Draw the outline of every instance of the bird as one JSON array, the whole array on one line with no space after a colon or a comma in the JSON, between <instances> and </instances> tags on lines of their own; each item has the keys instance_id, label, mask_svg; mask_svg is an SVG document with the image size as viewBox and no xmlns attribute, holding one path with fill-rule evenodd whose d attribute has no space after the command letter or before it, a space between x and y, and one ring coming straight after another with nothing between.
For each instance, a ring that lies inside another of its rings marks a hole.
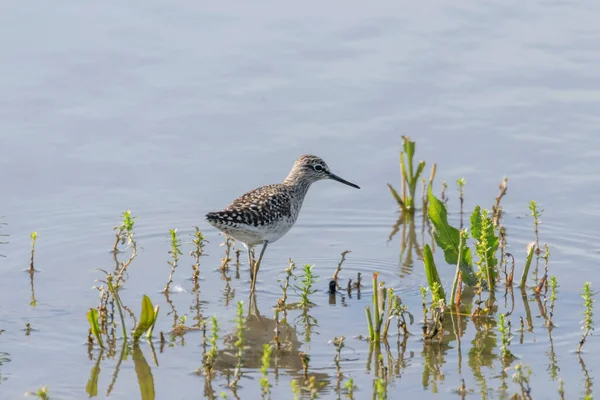
<instances>
[{"instance_id":1,"label":"bird","mask_svg":"<svg viewBox=\"0 0 600 400\"><path fill-rule=\"evenodd\" d=\"M255 292L256 279L261 262L268 245L274 243L286 234L294 225L297 219L309 187L315 182L328 179L336 181L360 190L360 186L348 181L333 173L323 159L314 155L304 154L295 161L291 170L282 183L266 185L247 192L236 199L228 206L220 211L210 212L205 215L206 219L211 225L230 237L243 244L247 250L251 276L251 293ZM253 265L252 252L257 245L263 245L259 257Z\"/></svg>"}]
</instances>

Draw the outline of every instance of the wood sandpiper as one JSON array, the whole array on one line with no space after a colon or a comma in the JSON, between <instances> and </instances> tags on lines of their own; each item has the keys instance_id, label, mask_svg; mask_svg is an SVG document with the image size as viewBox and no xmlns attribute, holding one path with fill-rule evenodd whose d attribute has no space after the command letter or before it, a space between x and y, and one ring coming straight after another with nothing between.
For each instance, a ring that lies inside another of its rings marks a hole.
<instances>
[{"instance_id":1,"label":"wood sandpiper","mask_svg":"<svg viewBox=\"0 0 600 400\"><path fill-rule=\"evenodd\" d=\"M227 235L244 244L248 252L248 258L251 274L251 293L255 293L255 287L258 270L268 244L275 242L287 233L295 223L307 192L311 184L320 180L331 179L355 188L360 189L358 185L347 181L331 172L324 160L314 155L304 155L296 160L290 172L283 183L263 186L248 192L239 197L223 210L206 214L206 218L209 223ZM252 258L252 252L255 246L263 244L258 260L253 265Z\"/></svg>"}]
</instances>

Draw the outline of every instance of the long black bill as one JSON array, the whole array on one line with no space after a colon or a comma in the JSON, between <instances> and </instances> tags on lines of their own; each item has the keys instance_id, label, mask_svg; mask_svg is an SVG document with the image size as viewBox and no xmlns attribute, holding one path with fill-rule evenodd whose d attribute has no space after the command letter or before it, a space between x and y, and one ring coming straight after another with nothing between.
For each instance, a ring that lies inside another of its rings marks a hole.
<instances>
[{"instance_id":1,"label":"long black bill","mask_svg":"<svg viewBox=\"0 0 600 400\"><path fill-rule=\"evenodd\" d=\"M357 189L361 189L360 188L359 186L355 184L345 180L338 176L332 173L329 174L330 179L332 179L339 182L349 186L353 187Z\"/></svg>"}]
</instances>

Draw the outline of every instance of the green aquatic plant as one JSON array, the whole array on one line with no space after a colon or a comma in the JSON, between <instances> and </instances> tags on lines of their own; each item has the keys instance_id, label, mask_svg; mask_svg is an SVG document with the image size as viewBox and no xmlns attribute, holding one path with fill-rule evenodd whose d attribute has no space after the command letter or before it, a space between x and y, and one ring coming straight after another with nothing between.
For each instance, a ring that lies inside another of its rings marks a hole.
<instances>
[{"instance_id":1,"label":"green aquatic plant","mask_svg":"<svg viewBox=\"0 0 600 400\"><path fill-rule=\"evenodd\" d=\"M397 319L398 336L402 335L406 336L409 335L408 326L414 323L414 319L413 315L409 312L406 304L403 304L401 298L393 293L393 291L391 288L387 290L390 292L388 296L391 300L391 306L390 308L392 316ZM391 317L385 322L389 326L391 319ZM385 329L386 334L388 329Z\"/></svg>"},{"instance_id":2,"label":"green aquatic plant","mask_svg":"<svg viewBox=\"0 0 600 400\"><path fill-rule=\"evenodd\" d=\"M200 270L199 272L200 263L200 259L204 254L204 247L207 242L202 233L199 229L198 226L194 226L195 230L193 234L192 244L194 245L193 251L192 249L189 254L193 257L195 262L192 267L193 271L192 276L192 280L197 287L199 278Z\"/></svg>"},{"instance_id":3,"label":"green aquatic plant","mask_svg":"<svg viewBox=\"0 0 600 400\"><path fill-rule=\"evenodd\" d=\"M121 224L113 228L116 232L116 239L113 248L113 252L119 253L118 244L132 246L135 248L134 231L134 226L136 217L132 217L130 209L122 213L122 220Z\"/></svg>"},{"instance_id":4,"label":"green aquatic plant","mask_svg":"<svg viewBox=\"0 0 600 400\"><path fill-rule=\"evenodd\" d=\"M301 285L295 287L296 292L299 294L300 298L299 307L305 308L313 305L314 303L311 302L309 297L318 290L312 288L318 280L318 276L313 274L313 266L306 264L304 267L303 274L301 277Z\"/></svg>"},{"instance_id":5,"label":"green aquatic plant","mask_svg":"<svg viewBox=\"0 0 600 400\"><path fill-rule=\"evenodd\" d=\"M532 199L529 203L529 209L532 213L530 214L533 218L534 222L534 228L536 239L535 244L537 249L538 247L539 249L539 226L541 223L541 218L543 210L543 209L538 208L538 207L537 203L533 200Z\"/></svg>"},{"instance_id":6,"label":"green aquatic plant","mask_svg":"<svg viewBox=\"0 0 600 400\"><path fill-rule=\"evenodd\" d=\"M30 234L31 242L31 250L29 272L35 272L34 263L35 248L38 236L38 233L34 231Z\"/></svg>"},{"instance_id":7,"label":"green aquatic plant","mask_svg":"<svg viewBox=\"0 0 600 400\"><path fill-rule=\"evenodd\" d=\"M219 338L219 334L220 328L216 316L212 316L211 321L212 325L211 330L211 334L209 340L211 346L208 352L205 353L203 363L205 370L205 374L210 381L210 377L211 378L218 352L218 347L217 343Z\"/></svg>"},{"instance_id":8,"label":"green aquatic plant","mask_svg":"<svg viewBox=\"0 0 600 400\"><path fill-rule=\"evenodd\" d=\"M408 315L412 323L413 319L412 316L402 304L400 299L396 296L391 288L386 289L383 281L379 284L378 279L379 272L375 272L372 276L373 292L371 306L365 307L368 331L368 339L372 342L378 342L381 340L387 340L391 319L395 317L400 319L405 327L405 316Z\"/></svg>"},{"instance_id":9,"label":"green aquatic plant","mask_svg":"<svg viewBox=\"0 0 600 400\"><path fill-rule=\"evenodd\" d=\"M403 150L400 154L400 163L402 179L402 196L388 182L388 187L402 211L414 214L415 208L415 199L416 187L419 181L419 178L425 167L425 161L420 161L415 169L413 162L416 147L416 143L407 136L403 136Z\"/></svg>"},{"instance_id":10,"label":"green aquatic plant","mask_svg":"<svg viewBox=\"0 0 600 400\"><path fill-rule=\"evenodd\" d=\"M163 293L168 293L173 279L173 275L177 267L178 263L179 257L182 253L180 249L181 241L177 234L177 229L170 229L170 237L171 247L168 253L172 258L167 262L171 267L171 269L167 283L164 289L163 288Z\"/></svg>"},{"instance_id":11,"label":"green aquatic plant","mask_svg":"<svg viewBox=\"0 0 600 400\"><path fill-rule=\"evenodd\" d=\"M432 294L433 301L444 300L445 302L445 294L442 283L440 278L434 261L433 254L430 245L425 243L423 255L423 259L424 267L428 284Z\"/></svg>"},{"instance_id":12,"label":"green aquatic plant","mask_svg":"<svg viewBox=\"0 0 600 400\"><path fill-rule=\"evenodd\" d=\"M115 243L113 247L114 260L116 264L114 275L116 277L115 281L115 285L118 289L124 283L127 269L128 267L137 256L137 242L135 239L135 235L134 226L136 217L132 217L130 210L128 210L122 213L122 221L120 225L113 228L117 231ZM124 261L119 261L116 254L120 252L118 248L119 242L122 245L127 245L127 247L132 249L131 253L128 259Z\"/></svg>"},{"instance_id":13,"label":"green aquatic plant","mask_svg":"<svg viewBox=\"0 0 600 400\"><path fill-rule=\"evenodd\" d=\"M462 273L462 279L467 285L474 286L477 282L477 278L473 270L471 252L470 248L466 246L460 252L460 231L449 224L447 220L447 213L445 205L432 194L431 187L428 191L429 206L427 211L429 219L433 225L434 229L433 235L436 243L443 251L446 262L453 265L458 265Z\"/></svg>"},{"instance_id":14,"label":"green aquatic plant","mask_svg":"<svg viewBox=\"0 0 600 400\"><path fill-rule=\"evenodd\" d=\"M283 285L280 286L284 295L278 300L278 308L285 313L286 312L288 295L288 290L290 285L290 281L292 278L295 280L294 272L296 268L294 261L290 258L288 261L289 263L288 268L285 269L285 277L283 280ZM285 316L284 319L285 322Z\"/></svg>"},{"instance_id":15,"label":"green aquatic plant","mask_svg":"<svg viewBox=\"0 0 600 400\"><path fill-rule=\"evenodd\" d=\"M548 317L546 321L546 326L551 329L554 325L553 321L555 302L557 298L556 296L557 290L559 286L556 276L551 276L549 283L550 289L550 303L548 307Z\"/></svg>"},{"instance_id":16,"label":"green aquatic plant","mask_svg":"<svg viewBox=\"0 0 600 400\"><path fill-rule=\"evenodd\" d=\"M102 337L102 332L99 325L98 318L98 311L91 307L87 313L87 318L90 325L90 330L96 339L100 348L104 348Z\"/></svg>"},{"instance_id":17,"label":"green aquatic plant","mask_svg":"<svg viewBox=\"0 0 600 400\"><path fill-rule=\"evenodd\" d=\"M476 206L471 216L471 235L475 240L475 248L478 260L475 264L479 266L478 276L480 285L485 281L490 291L494 291L498 271L497 270L498 261L496 255L499 245L499 239L496 235L492 219L488 214L488 211Z\"/></svg>"},{"instance_id":18,"label":"green aquatic plant","mask_svg":"<svg viewBox=\"0 0 600 400\"><path fill-rule=\"evenodd\" d=\"M584 300L584 319L582 322L582 330L584 330L584 333L578 345L577 352L580 353L582 348L591 332L594 328L593 323L593 304L595 301L593 298L594 294L592 293L591 286L591 282L585 282L582 295L581 296Z\"/></svg>"},{"instance_id":19,"label":"green aquatic plant","mask_svg":"<svg viewBox=\"0 0 600 400\"><path fill-rule=\"evenodd\" d=\"M153 305L150 299L147 295L143 295L142 302L142 307L140 315L139 321L134 329L132 333L132 337L134 342L138 342L138 341L142 334L147 333L147 337L150 338L152 334L158 316L159 310L159 305L153 306Z\"/></svg>"}]
</instances>

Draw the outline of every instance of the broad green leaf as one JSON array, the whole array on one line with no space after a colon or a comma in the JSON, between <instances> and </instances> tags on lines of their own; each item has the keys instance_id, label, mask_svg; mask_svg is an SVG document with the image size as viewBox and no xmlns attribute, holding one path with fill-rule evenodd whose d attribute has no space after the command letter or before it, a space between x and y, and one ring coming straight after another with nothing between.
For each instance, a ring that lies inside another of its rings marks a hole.
<instances>
[{"instance_id":1,"label":"broad green leaf","mask_svg":"<svg viewBox=\"0 0 600 400\"><path fill-rule=\"evenodd\" d=\"M460 263L458 259L459 253L460 236L459 230L448 224L446 208L442 202L434 196L430 186L428 192L428 216L434 227L434 238L437 245L443 250L446 262L453 265L459 265L462 273L464 283L470 286L476 285L477 280L472 267L472 257L469 247L465 246L462 252Z\"/></svg>"},{"instance_id":2,"label":"broad green leaf","mask_svg":"<svg viewBox=\"0 0 600 400\"><path fill-rule=\"evenodd\" d=\"M98 321L98 311L91 307L87 314L87 317L92 333L96 338L98 343L101 348L104 348L103 341L102 342L101 332Z\"/></svg>"},{"instance_id":3,"label":"broad green leaf","mask_svg":"<svg viewBox=\"0 0 600 400\"><path fill-rule=\"evenodd\" d=\"M428 285L432 290L432 295L434 302L443 298L445 302L445 295L442 283L440 278L434 261L433 254L428 243L424 247L424 254L423 261L426 275L428 283ZM437 291L432 289L437 288Z\"/></svg>"},{"instance_id":4,"label":"broad green leaf","mask_svg":"<svg viewBox=\"0 0 600 400\"><path fill-rule=\"evenodd\" d=\"M142 301L142 309L140 319L138 324L135 329L133 333L133 338L136 342L142 334L152 327L155 321L155 315L153 306L151 301L147 295L144 295Z\"/></svg>"},{"instance_id":5,"label":"broad green leaf","mask_svg":"<svg viewBox=\"0 0 600 400\"><path fill-rule=\"evenodd\" d=\"M481 211L480 206L477 205L474 210L472 214L470 219L471 225L471 236L476 240L480 238L481 234Z\"/></svg>"}]
</instances>

